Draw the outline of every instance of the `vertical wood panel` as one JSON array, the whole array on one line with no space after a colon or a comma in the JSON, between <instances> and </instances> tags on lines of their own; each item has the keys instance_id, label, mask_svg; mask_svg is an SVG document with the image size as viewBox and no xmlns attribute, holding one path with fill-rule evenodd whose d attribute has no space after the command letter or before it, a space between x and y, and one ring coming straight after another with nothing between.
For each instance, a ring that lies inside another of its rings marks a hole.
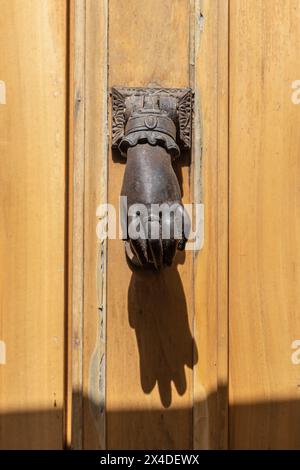
<instances>
[{"instance_id":1,"label":"vertical wood panel","mask_svg":"<svg viewBox=\"0 0 300 470\"><path fill-rule=\"evenodd\" d=\"M71 51L74 64L71 79L73 85L71 105L71 127L73 127L71 158L73 162L70 176L72 184L71 204L72 246L70 311L72 328L70 354L72 355L69 388L70 418L72 430L70 438L71 447L75 449L104 449L106 445L105 440L105 383L106 299L106 240L99 240L96 233L97 223L97 207L107 201L107 165L108 157L107 134L107 32L108 23L106 0L79 0L73 3L74 19L72 24L74 40Z\"/></svg>"},{"instance_id":2,"label":"vertical wood panel","mask_svg":"<svg viewBox=\"0 0 300 470\"><path fill-rule=\"evenodd\" d=\"M6 104L0 104L1 153L0 194L1 225L0 232L0 340L5 341L7 351L6 364L0 364L0 448L61 448L63 444L64 368L65 220L65 134L66 104L66 2L58 0L4 1L0 3L1 14L0 25L0 41L2 45L0 60L0 79L6 83Z\"/></svg>"},{"instance_id":3,"label":"vertical wood panel","mask_svg":"<svg viewBox=\"0 0 300 470\"><path fill-rule=\"evenodd\" d=\"M202 170L195 173L195 202L204 202L204 242L202 250L195 254L195 276L194 280L195 312L195 337L199 351L199 361L195 368L194 385L194 445L196 449L211 448L215 449L227 448L227 410L228 342L227 338L228 320L228 156L228 1L202 0L195 13L195 89L196 93L194 143L194 166L200 158L200 139L202 148ZM201 111L203 135L199 127L199 107ZM201 194L196 194L200 184L202 189ZM200 182L196 179L201 175Z\"/></svg>"},{"instance_id":4,"label":"vertical wood panel","mask_svg":"<svg viewBox=\"0 0 300 470\"><path fill-rule=\"evenodd\" d=\"M69 254L69 267L68 292L69 296L68 315L68 355L68 359L67 434L67 444L75 449L81 449L83 438L83 354L84 294L84 226L85 162L85 83L86 77L85 70L86 0L75 0L71 2L70 20L70 68L69 139L70 143L69 154Z\"/></svg>"},{"instance_id":5,"label":"vertical wood panel","mask_svg":"<svg viewBox=\"0 0 300 470\"><path fill-rule=\"evenodd\" d=\"M193 314L192 283L192 253L188 252L185 256L178 254L171 269L165 269L160 275L149 272L132 272L126 262L123 243L119 240L108 242L107 369L107 448L192 448L192 384L193 342L191 334ZM109 85L141 86L158 85L173 87L189 86L189 40L190 1L178 0L117 0L110 0L109 5ZM125 165L114 161L109 155L108 201L117 207ZM179 173L182 177L184 201L190 200L189 166L179 166Z\"/></svg>"},{"instance_id":6,"label":"vertical wood panel","mask_svg":"<svg viewBox=\"0 0 300 470\"><path fill-rule=\"evenodd\" d=\"M106 382L105 384L106 366L106 261L107 244L106 240L97 238L96 228L100 218L97 211L98 206L107 202L108 129L107 116L107 104L108 100L107 89L107 41L108 13L107 0L87 0L86 7L86 85L85 155L85 228L84 237L85 241L84 260L84 354L83 358L84 372L83 382L84 402L84 434L83 447L93 449L106 449L106 427L105 404Z\"/></svg>"},{"instance_id":7,"label":"vertical wood panel","mask_svg":"<svg viewBox=\"0 0 300 470\"><path fill-rule=\"evenodd\" d=\"M291 362L291 344L300 335L300 254L299 250L300 230L299 204L300 156L299 132L300 124L300 108L291 102L292 81L299 79L300 57L298 53L300 30L300 4L298 0L252 0L232 0L231 5L230 66L230 403L230 444L232 448L299 448L300 422L299 377L299 367Z\"/></svg>"}]
</instances>

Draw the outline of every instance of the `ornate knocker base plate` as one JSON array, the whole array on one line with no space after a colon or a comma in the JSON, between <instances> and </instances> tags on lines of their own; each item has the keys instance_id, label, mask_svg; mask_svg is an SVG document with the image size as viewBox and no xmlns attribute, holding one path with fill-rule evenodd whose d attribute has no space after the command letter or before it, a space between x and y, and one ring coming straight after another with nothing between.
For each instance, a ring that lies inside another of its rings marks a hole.
<instances>
[{"instance_id":1,"label":"ornate knocker base plate","mask_svg":"<svg viewBox=\"0 0 300 470\"><path fill-rule=\"evenodd\" d=\"M122 140L129 132L127 124L130 120L130 127L140 132L152 130L156 134L161 133L172 138L178 145L182 149L190 149L191 145L193 94L191 88L140 88L114 87L112 90L112 147L115 149L119 148L122 154L126 155L126 144L122 150ZM180 154L179 150L173 153ZM127 145L130 146L130 139ZM143 114L145 117L143 123Z\"/></svg>"}]
</instances>

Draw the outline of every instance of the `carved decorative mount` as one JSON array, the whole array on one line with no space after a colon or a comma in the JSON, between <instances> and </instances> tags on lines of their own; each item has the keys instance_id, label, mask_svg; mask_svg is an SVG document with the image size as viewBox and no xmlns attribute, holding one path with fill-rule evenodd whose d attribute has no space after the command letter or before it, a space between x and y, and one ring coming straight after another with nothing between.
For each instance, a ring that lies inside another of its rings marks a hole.
<instances>
[{"instance_id":1,"label":"carved decorative mount","mask_svg":"<svg viewBox=\"0 0 300 470\"><path fill-rule=\"evenodd\" d=\"M134 146L138 143L143 143L147 142L152 145L159 145L165 148L174 158L180 155L180 149L189 149L191 145L193 92L190 88L173 89L171 88L131 88L122 87L118 88L112 88L112 148L119 149L122 155L126 157L127 149Z\"/></svg>"}]
</instances>

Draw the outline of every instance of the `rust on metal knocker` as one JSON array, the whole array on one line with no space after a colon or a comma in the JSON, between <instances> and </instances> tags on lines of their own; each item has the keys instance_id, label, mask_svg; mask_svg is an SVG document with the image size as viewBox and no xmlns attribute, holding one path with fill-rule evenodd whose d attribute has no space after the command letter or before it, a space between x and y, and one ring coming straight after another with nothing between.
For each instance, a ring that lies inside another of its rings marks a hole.
<instances>
[{"instance_id":1,"label":"rust on metal knocker","mask_svg":"<svg viewBox=\"0 0 300 470\"><path fill-rule=\"evenodd\" d=\"M126 221L124 237L127 256L135 265L160 267L171 264L177 249L184 250L190 228L190 220L182 204L180 187L171 162L180 156L180 149L190 149L191 143L193 94L190 88L177 89L161 88L123 88L112 88L112 147L119 150L122 156L127 159L121 194L126 197L126 206L121 209L121 217ZM138 228L138 235L134 234L132 228Z\"/></svg>"}]
</instances>

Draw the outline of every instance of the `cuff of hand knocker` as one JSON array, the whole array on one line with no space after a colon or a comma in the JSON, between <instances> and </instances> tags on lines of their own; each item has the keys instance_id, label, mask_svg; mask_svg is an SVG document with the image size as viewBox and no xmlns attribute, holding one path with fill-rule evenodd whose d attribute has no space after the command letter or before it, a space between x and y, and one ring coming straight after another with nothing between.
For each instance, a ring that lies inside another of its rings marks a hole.
<instances>
[{"instance_id":1,"label":"cuff of hand knocker","mask_svg":"<svg viewBox=\"0 0 300 470\"><path fill-rule=\"evenodd\" d=\"M158 145L164 147L174 160L176 158L180 155L180 150L174 139L166 134L160 132L154 131L137 131L124 136L121 141L119 145L119 149L122 155L126 157L128 148L136 146L139 143L148 143L153 146Z\"/></svg>"}]
</instances>

